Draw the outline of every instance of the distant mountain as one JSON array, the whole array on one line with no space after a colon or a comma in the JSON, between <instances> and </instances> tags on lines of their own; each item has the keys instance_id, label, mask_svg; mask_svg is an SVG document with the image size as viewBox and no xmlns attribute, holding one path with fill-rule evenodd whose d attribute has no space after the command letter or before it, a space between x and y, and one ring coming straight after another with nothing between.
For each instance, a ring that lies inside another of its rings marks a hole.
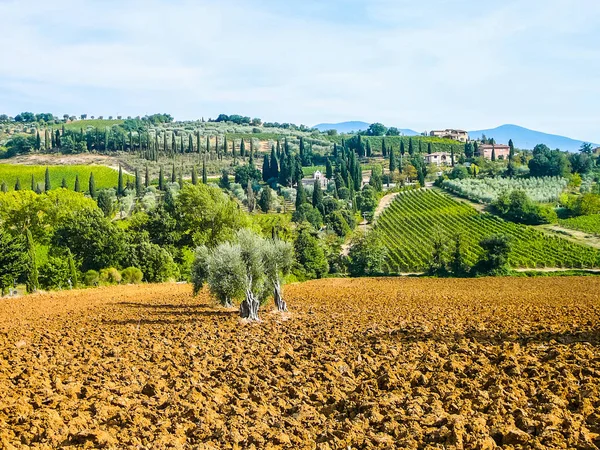
<instances>
[{"instance_id":1,"label":"distant mountain","mask_svg":"<svg viewBox=\"0 0 600 450\"><path fill-rule=\"evenodd\" d=\"M480 138L483 133L488 138L493 138L498 144L507 144L511 138L516 148L524 149L532 149L538 144L544 144L553 149L557 148L568 151L577 151L581 146L583 141L577 140L562 136L550 134L532 130L515 125L506 124L493 129L468 131L470 139ZM596 147L598 144L592 144Z\"/></svg>"},{"instance_id":2,"label":"distant mountain","mask_svg":"<svg viewBox=\"0 0 600 450\"><path fill-rule=\"evenodd\" d=\"M347 133L367 130L370 124L365 122L359 121L348 121L350 122L334 123L323 123L313 126L320 131L325 131L333 129L337 130L340 133ZM420 134L413 130L407 129L399 129L400 133L407 136L413 136Z\"/></svg>"}]
</instances>

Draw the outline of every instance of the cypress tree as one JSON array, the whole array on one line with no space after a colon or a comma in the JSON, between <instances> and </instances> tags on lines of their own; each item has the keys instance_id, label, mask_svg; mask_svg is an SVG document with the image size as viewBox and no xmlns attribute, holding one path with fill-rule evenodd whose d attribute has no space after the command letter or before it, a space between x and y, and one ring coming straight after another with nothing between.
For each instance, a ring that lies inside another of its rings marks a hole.
<instances>
[{"instance_id":1,"label":"cypress tree","mask_svg":"<svg viewBox=\"0 0 600 450\"><path fill-rule=\"evenodd\" d=\"M405 154L405 148L404 141L401 141L400 148L400 152L402 158Z\"/></svg>"},{"instance_id":2,"label":"cypress tree","mask_svg":"<svg viewBox=\"0 0 600 450\"><path fill-rule=\"evenodd\" d=\"M184 152L184 137L183 134L180 140L180 151L183 156Z\"/></svg>"},{"instance_id":3,"label":"cypress tree","mask_svg":"<svg viewBox=\"0 0 600 450\"><path fill-rule=\"evenodd\" d=\"M159 171L159 181L158 179L159 190L162 191L165 189L165 184L164 179L163 168L164 167L160 166Z\"/></svg>"},{"instance_id":4,"label":"cypress tree","mask_svg":"<svg viewBox=\"0 0 600 450\"><path fill-rule=\"evenodd\" d=\"M136 195L137 197L141 197L143 189L143 186L141 177L138 168L136 168L135 171L135 183Z\"/></svg>"},{"instance_id":5,"label":"cypress tree","mask_svg":"<svg viewBox=\"0 0 600 450\"><path fill-rule=\"evenodd\" d=\"M38 183L35 188L35 193L37 194L41 194L43 191L40 185L40 183Z\"/></svg>"},{"instance_id":6,"label":"cypress tree","mask_svg":"<svg viewBox=\"0 0 600 450\"><path fill-rule=\"evenodd\" d=\"M176 141L175 132L172 132L171 137L171 153L173 157L176 154L177 150ZM171 181L175 182L175 178Z\"/></svg>"},{"instance_id":7,"label":"cypress tree","mask_svg":"<svg viewBox=\"0 0 600 450\"><path fill-rule=\"evenodd\" d=\"M39 151L41 148L41 139L40 134L38 129L36 132L35 147L35 149Z\"/></svg>"},{"instance_id":8,"label":"cypress tree","mask_svg":"<svg viewBox=\"0 0 600 450\"><path fill-rule=\"evenodd\" d=\"M130 152L133 152L134 150L133 135L131 129L129 132L129 148Z\"/></svg>"},{"instance_id":9,"label":"cypress tree","mask_svg":"<svg viewBox=\"0 0 600 450\"><path fill-rule=\"evenodd\" d=\"M273 144L271 151L269 166L270 166L270 178L272 178L277 179L279 175L278 160L277 159L275 147Z\"/></svg>"},{"instance_id":10,"label":"cypress tree","mask_svg":"<svg viewBox=\"0 0 600 450\"><path fill-rule=\"evenodd\" d=\"M455 163L454 147L451 147L451 166L454 167Z\"/></svg>"},{"instance_id":11,"label":"cypress tree","mask_svg":"<svg viewBox=\"0 0 600 450\"><path fill-rule=\"evenodd\" d=\"M76 177L74 187L74 191L76 192L80 192L80 182L78 174L76 174Z\"/></svg>"},{"instance_id":12,"label":"cypress tree","mask_svg":"<svg viewBox=\"0 0 600 450\"><path fill-rule=\"evenodd\" d=\"M66 178L63 177L62 180L61 187L65 189L68 189L67 182L66 183Z\"/></svg>"},{"instance_id":13,"label":"cypress tree","mask_svg":"<svg viewBox=\"0 0 600 450\"><path fill-rule=\"evenodd\" d=\"M372 152L370 141L371 140L367 140L366 143L366 156L369 157L371 156Z\"/></svg>"},{"instance_id":14,"label":"cypress tree","mask_svg":"<svg viewBox=\"0 0 600 450\"><path fill-rule=\"evenodd\" d=\"M7 185L5 181L2 181L1 187L1 191L4 193L6 193L8 190Z\"/></svg>"},{"instance_id":15,"label":"cypress tree","mask_svg":"<svg viewBox=\"0 0 600 450\"><path fill-rule=\"evenodd\" d=\"M418 141L418 153L421 154L422 154L422 141L420 138Z\"/></svg>"},{"instance_id":16,"label":"cypress tree","mask_svg":"<svg viewBox=\"0 0 600 450\"><path fill-rule=\"evenodd\" d=\"M232 140L232 156L235 161L236 159L236 155L235 140Z\"/></svg>"},{"instance_id":17,"label":"cypress tree","mask_svg":"<svg viewBox=\"0 0 600 450\"><path fill-rule=\"evenodd\" d=\"M172 166L171 183L175 183L177 181L176 178L176 172L175 165L174 162Z\"/></svg>"},{"instance_id":18,"label":"cypress tree","mask_svg":"<svg viewBox=\"0 0 600 450\"><path fill-rule=\"evenodd\" d=\"M481 156L479 152L479 146L477 142L475 141L473 146L474 150L473 153L475 157L477 157Z\"/></svg>"},{"instance_id":19,"label":"cypress tree","mask_svg":"<svg viewBox=\"0 0 600 450\"><path fill-rule=\"evenodd\" d=\"M96 199L96 190L95 181L93 173L90 173L90 175L88 185L89 194L91 198Z\"/></svg>"},{"instance_id":20,"label":"cypress tree","mask_svg":"<svg viewBox=\"0 0 600 450\"><path fill-rule=\"evenodd\" d=\"M240 147L240 155L242 158L245 157L245 145L243 137L241 140Z\"/></svg>"},{"instance_id":21,"label":"cypress tree","mask_svg":"<svg viewBox=\"0 0 600 450\"><path fill-rule=\"evenodd\" d=\"M307 199L306 197L306 193L304 189L302 181L300 180L297 185L296 194L296 203L295 201L296 210L298 210L302 204L306 203Z\"/></svg>"},{"instance_id":22,"label":"cypress tree","mask_svg":"<svg viewBox=\"0 0 600 450\"><path fill-rule=\"evenodd\" d=\"M325 175L328 180L332 180L333 178L333 168L330 160L327 157L326 162L326 173Z\"/></svg>"},{"instance_id":23,"label":"cypress tree","mask_svg":"<svg viewBox=\"0 0 600 450\"><path fill-rule=\"evenodd\" d=\"M262 174L262 178L264 182L267 182L270 177L271 174L269 162L269 158L267 154L265 154L263 158Z\"/></svg>"},{"instance_id":24,"label":"cypress tree","mask_svg":"<svg viewBox=\"0 0 600 450\"><path fill-rule=\"evenodd\" d=\"M197 175L195 166L193 166L192 169L191 177L191 181L193 185L197 185L198 181L197 179Z\"/></svg>"},{"instance_id":25,"label":"cypress tree","mask_svg":"<svg viewBox=\"0 0 600 450\"><path fill-rule=\"evenodd\" d=\"M191 132L188 136L188 151L189 153L193 153L193 138Z\"/></svg>"},{"instance_id":26,"label":"cypress tree","mask_svg":"<svg viewBox=\"0 0 600 450\"><path fill-rule=\"evenodd\" d=\"M26 287L27 293L31 293L36 292L39 287L37 262L36 255L35 246L32 235L29 229L27 227L26 233L28 264L26 280Z\"/></svg>"},{"instance_id":27,"label":"cypress tree","mask_svg":"<svg viewBox=\"0 0 600 450\"><path fill-rule=\"evenodd\" d=\"M317 208L321 212L323 208L323 193L321 189L321 184L320 180L316 180L315 179L313 187L314 185L312 200L313 207Z\"/></svg>"},{"instance_id":28,"label":"cypress tree","mask_svg":"<svg viewBox=\"0 0 600 450\"><path fill-rule=\"evenodd\" d=\"M338 156L338 152L337 143L334 143L332 154L334 158L337 158Z\"/></svg>"},{"instance_id":29,"label":"cypress tree","mask_svg":"<svg viewBox=\"0 0 600 450\"><path fill-rule=\"evenodd\" d=\"M200 134L200 131L198 131L196 135L196 145L198 149L198 152L200 155L201 151Z\"/></svg>"},{"instance_id":30,"label":"cypress tree","mask_svg":"<svg viewBox=\"0 0 600 450\"><path fill-rule=\"evenodd\" d=\"M254 142L251 139L251 147L249 155L249 164L250 166L254 166L254 151L252 142Z\"/></svg>"},{"instance_id":31,"label":"cypress tree","mask_svg":"<svg viewBox=\"0 0 600 450\"><path fill-rule=\"evenodd\" d=\"M51 139L51 147L52 149L56 148L56 144L55 135L53 130L50 131Z\"/></svg>"},{"instance_id":32,"label":"cypress tree","mask_svg":"<svg viewBox=\"0 0 600 450\"><path fill-rule=\"evenodd\" d=\"M166 129L163 134L163 151L165 154L166 156L168 153L168 142Z\"/></svg>"},{"instance_id":33,"label":"cypress tree","mask_svg":"<svg viewBox=\"0 0 600 450\"><path fill-rule=\"evenodd\" d=\"M387 155L387 149L385 143L385 138L382 138L382 156L385 158Z\"/></svg>"},{"instance_id":34,"label":"cypress tree","mask_svg":"<svg viewBox=\"0 0 600 450\"><path fill-rule=\"evenodd\" d=\"M202 182L203 184L207 184L207 177L206 160L206 156L203 161L202 172Z\"/></svg>"},{"instance_id":35,"label":"cypress tree","mask_svg":"<svg viewBox=\"0 0 600 450\"><path fill-rule=\"evenodd\" d=\"M56 130L55 135L55 140L56 148L61 148L61 138L60 131L58 130Z\"/></svg>"},{"instance_id":36,"label":"cypress tree","mask_svg":"<svg viewBox=\"0 0 600 450\"><path fill-rule=\"evenodd\" d=\"M223 150L223 155L226 156L227 154L228 147L227 143L227 139L226 135L224 135Z\"/></svg>"},{"instance_id":37,"label":"cypress tree","mask_svg":"<svg viewBox=\"0 0 600 450\"><path fill-rule=\"evenodd\" d=\"M279 184L283 185L284 186L289 186L288 175L289 177L289 169L287 163L287 158L283 155L280 162L280 167L278 180Z\"/></svg>"},{"instance_id":38,"label":"cypress tree","mask_svg":"<svg viewBox=\"0 0 600 450\"><path fill-rule=\"evenodd\" d=\"M412 138L409 138L409 145L408 152L410 156L412 156L414 155L414 151Z\"/></svg>"},{"instance_id":39,"label":"cypress tree","mask_svg":"<svg viewBox=\"0 0 600 450\"><path fill-rule=\"evenodd\" d=\"M21 186L19 177L17 177L14 190L17 191L21 190Z\"/></svg>"},{"instance_id":40,"label":"cypress tree","mask_svg":"<svg viewBox=\"0 0 600 450\"><path fill-rule=\"evenodd\" d=\"M429 142L428 145L428 154L432 154L432 149L431 142Z\"/></svg>"},{"instance_id":41,"label":"cypress tree","mask_svg":"<svg viewBox=\"0 0 600 450\"><path fill-rule=\"evenodd\" d=\"M181 189L183 186L183 179L182 168L179 172L178 181L177 181Z\"/></svg>"},{"instance_id":42,"label":"cypress tree","mask_svg":"<svg viewBox=\"0 0 600 450\"><path fill-rule=\"evenodd\" d=\"M109 130L107 126L105 129L104 147L104 150L107 151L108 151L109 147Z\"/></svg>"},{"instance_id":43,"label":"cypress tree","mask_svg":"<svg viewBox=\"0 0 600 450\"><path fill-rule=\"evenodd\" d=\"M122 166L119 165L118 181L117 192L117 196L120 197L124 195L124 189L125 191L123 180Z\"/></svg>"},{"instance_id":44,"label":"cypress tree","mask_svg":"<svg viewBox=\"0 0 600 450\"><path fill-rule=\"evenodd\" d=\"M49 133L47 127L44 131L44 145L46 150L49 150L50 148L50 142L51 142Z\"/></svg>"},{"instance_id":45,"label":"cypress tree","mask_svg":"<svg viewBox=\"0 0 600 450\"><path fill-rule=\"evenodd\" d=\"M43 189L47 192L51 190L51 185L50 178L49 169L50 168L46 167L45 174L45 189Z\"/></svg>"},{"instance_id":46,"label":"cypress tree","mask_svg":"<svg viewBox=\"0 0 600 450\"><path fill-rule=\"evenodd\" d=\"M492 150L491 159L492 161L496 161L496 155L495 148L496 147L492 146Z\"/></svg>"},{"instance_id":47,"label":"cypress tree","mask_svg":"<svg viewBox=\"0 0 600 450\"><path fill-rule=\"evenodd\" d=\"M396 169L396 163L394 151L392 146L390 149L389 156L389 166L390 176Z\"/></svg>"},{"instance_id":48,"label":"cypress tree","mask_svg":"<svg viewBox=\"0 0 600 450\"><path fill-rule=\"evenodd\" d=\"M145 179L144 184L147 189L150 185L150 181L149 168L147 164L146 163L145 172Z\"/></svg>"},{"instance_id":49,"label":"cypress tree","mask_svg":"<svg viewBox=\"0 0 600 450\"><path fill-rule=\"evenodd\" d=\"M31 182L31 190L34 191L36 190L37 184L35 182L33 174L32 173Z\"/></svg>"},{"instance_id":50,"label":"cypress tree","mask_svg":"<svg viewBox=\"0 0 600 450\"><path fill-rule=\"evenodd\" d=\"M509 161L512 161L514 157L515 150L514 149L514 145L512 139L509 139L508 146L509 144Z\"/></svg>"},{"instance_id":51,"label":"cypress tree","mask_svg":"<svg viewBox=\"0 0 600 450\"><path fill-rule=\"evenodd\" d=\"M206 154L210 154L210 136L207 136L206 141Z\"/></svg>"},{"instance_id":52,"label":"cypress tree","mask_svg":"<svg viewBox=\"0 0 600 450\"><path fill-rule=\"evenodd\" d=\"M68 251L68 261L70 276L71 282L73 287L76 288L78 284L78 276L77 271L75 265L73 256L70 250L66 250Z\"/></svg>"}]
</instances>

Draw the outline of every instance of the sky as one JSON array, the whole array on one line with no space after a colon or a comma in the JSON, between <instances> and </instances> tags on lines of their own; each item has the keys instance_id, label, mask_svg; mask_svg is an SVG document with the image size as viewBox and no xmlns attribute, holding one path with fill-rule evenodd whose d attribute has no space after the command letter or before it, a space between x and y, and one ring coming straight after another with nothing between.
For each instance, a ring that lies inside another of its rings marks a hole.
<instances>
[{"instance_id":1,"label":"sky","mask_svg":"<svg viewBox=\"0 0 600 450\"><path fill-rule=\"evenodd\" d=\"M97 0L26 1L0 0L0 17L2 21L2 62L0 66L0 112L12 115L25 111L75 115L134 116L165 112L180 120L216 117L219 113L240 114L272 121L312 124L358 120L423 131L440 128L485 129L508 123L600 143L600 4L599 0Z\"/></svg>"}]
</instances>

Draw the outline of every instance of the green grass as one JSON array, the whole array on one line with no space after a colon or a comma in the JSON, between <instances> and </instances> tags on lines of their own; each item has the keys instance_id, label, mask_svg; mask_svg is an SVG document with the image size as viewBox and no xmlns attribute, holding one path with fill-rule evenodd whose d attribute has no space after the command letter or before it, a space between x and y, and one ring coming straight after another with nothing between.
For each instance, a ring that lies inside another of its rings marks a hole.
<instances>
[{"instance_id":1,"label":"green grass","mask_svg":"<svg viewBox=\"0 0 600 450\"><path fill-rule=\"evenodd\" d=\"M309 176L313 176L314 172L319 171L323 174L325 174L326 170L326 166L312 166L308 167L303 167L303 173L305 177Z\"/></svg>"},{"instance_id":2,"label":"green grass","mask_svg":"<svg viewBox=\"0 0 600 450\"><path fill-rule=\"evenodd\" d=\"M53 166L48 166L50 175L50 179L52 188L60 188L64 177L70 190L74 188L76 175L79 175L80 187L82 190L87 191L90 173L94 174L95 183L97 189L109 188L116 187L118 183L118 171L104 166L68 165L57 165ZM46 166L0 164L0 183L5 182L9 191L14 189L17 178L20 178L21 189L30 189L32 174L36 183L44 183ZM124 175L125 184L129 178L132 182L135 177Z\"/></svg>"},{"instance_id":3,"label":"green grass","mask_svg":"<svg viewBox=\"0 0 600 450\"><path fill-rule=\"evenodd\" d=\"M263 235L270 237L274 227L279 234L281 238L286 239L291 236L291 214L267 213L269 214L260 213L252 215L252 220L260 229Z\"/></svg>"},{"instance_id":4,"label":"green grass","mask_svg":"<svg viewBox=\"0 0 600 450\"><path fill-rule=\"evenodd\" d=\"M600 236L600 214L593 214L595 215L581 216L567 219L563 219L559 220L559 224L563 227L580 231L598 236Z\"/></svg>"},{"instance_id":5,"label":"green grass","mask_svg":"<svg viewBox=\"0 0 600 450\"><path fill-rule=\"evenodd\" d=\"M446 242L450 245L452 236L459 233L463 236L465 261L472 266L476 262L483 251L478 243L481 239L496 234L503 234L512 237L512 249L508 259L511 267L530 268L552 267L577 268L585 268L600 267L600 251L557 237L545 234L533 228L505 221L496 216L488 214L481 214L468 204L457 202L444 193L427 190L414 190L401 193L377 220L375 228L379 231L382 239L389 251L389 267L391 271L410 272L427 270L432 257L434 236L438 233L442 234Z\"/></svg>"},{"instance_id":6,"label":"green grass","mask_svg":"<svg viewBox=\"0 0 600 450\"><path fill-rule=\"evenodd\" d=\"M121 120L93 119L87 120L79 120L64 124L65 130L74 130L76 131L82 129L83 127L84 131L88 128L97 128L102 129L116 125L122 124L125 121ZM63 127L62 125L55 125L51 127L55 129Z\"/></svg>"}]
</instances>

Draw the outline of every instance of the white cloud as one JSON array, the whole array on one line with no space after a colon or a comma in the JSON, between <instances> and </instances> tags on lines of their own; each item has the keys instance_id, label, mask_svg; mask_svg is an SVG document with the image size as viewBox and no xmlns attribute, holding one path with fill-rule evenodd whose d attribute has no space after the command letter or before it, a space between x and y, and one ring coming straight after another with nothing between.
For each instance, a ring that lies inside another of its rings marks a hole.
<instances>
[{"instance_id":1,"label":"white cloud","mask_svg":"<svg viewBox=\"0 0 600 450\"><path fill-rule=\"evenodd\" d=\"M598 98L599 51L594 43L600 36L594 28L600 15L600 4L592 0L522 0L479 2L472 0L415 2L407 0L297 1L283 3L267 0L90 1L65 0L51 5L38 0L28 2L0 1L0 16L5 18L3 60L7 63L0 66L0 103L13 114L25 109L50 109L55 112L135 115L160 111L172 112L178 118L214 117L221 112L237 112L269 120L303 122L310 125L322 121L362 119L421 130L444 126L483 128L509 122L600 142L596 125L600 118L593 98Z\"/></svg>"}]
</instances>

